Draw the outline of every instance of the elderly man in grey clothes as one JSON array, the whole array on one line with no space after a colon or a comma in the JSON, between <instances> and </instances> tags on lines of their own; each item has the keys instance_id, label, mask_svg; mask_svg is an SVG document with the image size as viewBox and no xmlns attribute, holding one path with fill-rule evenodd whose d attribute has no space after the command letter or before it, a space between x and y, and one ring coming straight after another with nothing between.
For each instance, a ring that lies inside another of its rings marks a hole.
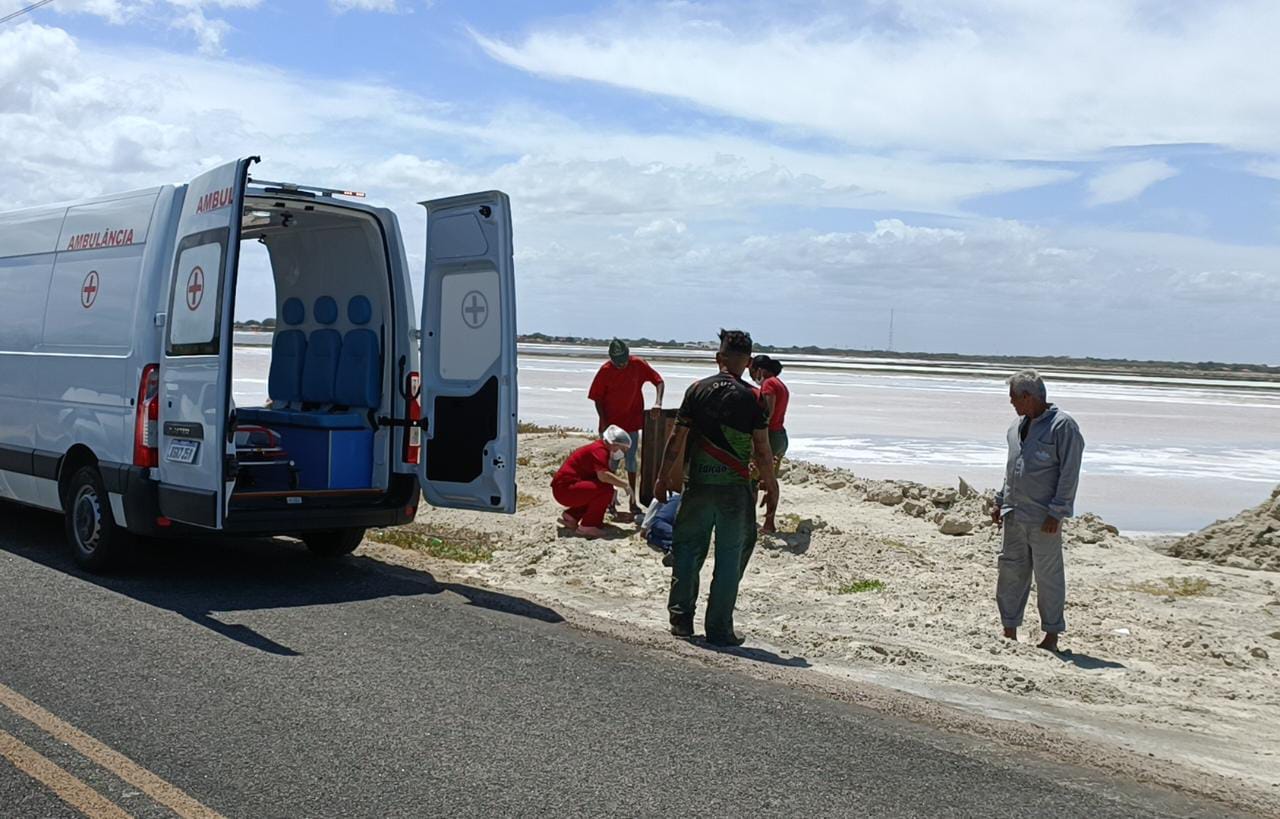
<instances>
[{"instance_id":1,"label":"elderly man in grey clothes","mask_svg":"<svg viewBox=\"0 0 1280 819\"><path fill-rule=\"evenodd\" d=\"M1004 484L995 499L991 517L1004 529L1003 547L1000 555L996 597L1005 637L1016 640L1034 576L1037 588L1037 603L1044 636L1038 647L1057 652L1059 634L1064 631L1065 581L1061 521L1072 515L1085 441L1074 418L1047 402L1045 384L1036 370L1023 370L1008 378L1010 401L1020 419L1011 425L1007 435L1009 453Z\"/></svg>"}]
</instances>

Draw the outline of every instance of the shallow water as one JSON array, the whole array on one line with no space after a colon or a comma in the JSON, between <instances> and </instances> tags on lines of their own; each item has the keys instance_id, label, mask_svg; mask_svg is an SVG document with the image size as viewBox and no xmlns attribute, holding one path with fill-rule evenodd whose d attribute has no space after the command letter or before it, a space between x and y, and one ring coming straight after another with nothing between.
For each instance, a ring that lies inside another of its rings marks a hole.
<instances>
[{"instance_id":1,"label":"shallow water","mask_svg":"<svg viewBox=\"0 0 1280 819\"><path fill-rule=\"evenodd\" d=\"M1128 532L1182 532L1194 530L1263 501L1280 479L1280 391L1138 384L1062 382L1049 383L1050 399L1077 419L1087 442L1076 512L1094 512ZM952 485L961 477L980 488L995 487L1003 477L1005 429L1014 419L1004 383L997 377L918 373L899 374L831 367L816 363L788 368L782 376L793 392L787 420L792 457L849 468L859 475ZM519 418L530 422L595 428L595 413L585 394L600 360L539 353L521 353ZM269 349L238 346L234 393L242 407L265 402ZM652 362L667 381L666 407L675 407L691 381L714 372L711 364Z\"/></svg>"}]
</instances>

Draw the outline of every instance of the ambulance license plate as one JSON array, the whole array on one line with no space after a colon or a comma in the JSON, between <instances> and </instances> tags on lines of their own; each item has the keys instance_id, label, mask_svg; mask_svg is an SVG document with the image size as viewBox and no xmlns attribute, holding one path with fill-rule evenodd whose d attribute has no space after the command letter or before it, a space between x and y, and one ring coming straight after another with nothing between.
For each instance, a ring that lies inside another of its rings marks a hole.
<instances>
[{"instance_id":1,"label":"ambulance license plate","mask_svg":"<svg viewBox=\"0 0 1280 819\"><path fill-rule=\"evenodd\" d=\"M199 447L199 442L186 440L172 440L169 445L166 454L166 460L172 462L183 464L190 464L194 463Z\"/></svg>"}]
</instances>

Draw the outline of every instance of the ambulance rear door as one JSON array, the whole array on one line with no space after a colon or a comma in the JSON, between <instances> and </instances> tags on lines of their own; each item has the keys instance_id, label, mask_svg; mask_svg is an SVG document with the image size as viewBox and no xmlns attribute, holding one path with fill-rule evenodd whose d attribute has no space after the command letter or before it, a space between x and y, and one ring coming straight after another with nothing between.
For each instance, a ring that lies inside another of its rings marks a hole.
<instances>
[{"instance_id":1,"label":"ambulance rear door","mask_svg":"<svg viewBox=\"0 0 1280 819\"><path fill-rule=\"evenodd\" d=\"M256 156L225 164L198 177L188 185L176 233L159 388L159 504L162 515L172 520L212 529L222 528L233 470L227 465L234 296L244 192L248 169Z\"/></svg>"},{"instance_id":2,"label":"ambulance rear door","mask_svg":"<svg viewBox=\"0 0 1280 819\"><path fill-rule=\"evenodd\" d=\"M418 471L424 495L433 506L513 513L516 507L517 378L515 296L510 203L504 192L492 191L422 202L427 210L426 260L421 329L420 366L425 443Z\"/></svg>"}]
</instances>

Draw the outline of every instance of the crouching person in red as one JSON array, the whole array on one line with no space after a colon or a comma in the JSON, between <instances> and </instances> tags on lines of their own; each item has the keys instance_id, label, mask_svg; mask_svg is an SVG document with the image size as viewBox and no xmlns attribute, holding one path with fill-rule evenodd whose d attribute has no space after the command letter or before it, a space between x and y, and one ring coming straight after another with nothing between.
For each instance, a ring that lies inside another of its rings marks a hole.
<instances>
[{"instance_id":1,"label":"crouching person in red","mask_svg":"<svg viewBox=\"0 0 1280 819\"><path fill-rule=\"evenodd\" d=\"M558 470L551 483L554 499L567 508L560 518L561 523L580 537L595 538L606 534L602 528L605 513L614 497L615 487L631 492L627 480L613 473L610 468L612 458L624 454L631 446L630 435L617 426L612 425L603 430L602 439L575 450Z\"/></svg>"}]
</instances>

